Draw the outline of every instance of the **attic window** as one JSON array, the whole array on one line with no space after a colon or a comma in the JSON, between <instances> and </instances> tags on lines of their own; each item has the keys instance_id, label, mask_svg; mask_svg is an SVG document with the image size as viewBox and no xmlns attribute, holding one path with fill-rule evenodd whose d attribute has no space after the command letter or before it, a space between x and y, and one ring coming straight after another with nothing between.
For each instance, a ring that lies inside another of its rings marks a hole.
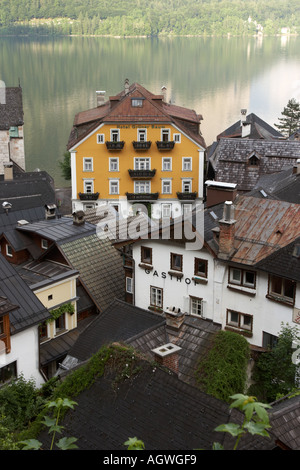
<instances>
[{"instance_id":1,"label":"attic window","mask_svg":"<svg viewBox=\"0 0 300 470\"><path fill-rule=\"evenodd\" d=\"M250 157L249 160L249 165L252 166L258 166L259 164L259 159L254 155Z\"/></svg>"},{"instance_id":2,"label":"attic window","mask_svg":"<svg viewBox=\"0 0 300 470\"><path fill-rule=\"evenodd\" d=\"M143 105L143 99L141 98L132 98L131 103L132 107L142 107Z\"/></svg>"}]
</instances>

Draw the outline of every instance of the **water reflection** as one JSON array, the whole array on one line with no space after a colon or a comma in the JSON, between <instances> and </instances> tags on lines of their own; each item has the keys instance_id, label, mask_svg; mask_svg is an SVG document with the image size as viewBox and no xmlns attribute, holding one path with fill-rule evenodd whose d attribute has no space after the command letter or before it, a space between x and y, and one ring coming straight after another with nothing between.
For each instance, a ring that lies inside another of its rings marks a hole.
<instances>
[{"instance_id":1,"label":"water reflection","mask_svg":"<svg viewBox=\"0 0 300 470\"><path fill-rule=\"evenodd\" d=\"M177 104L195 109L203 117L202 130L207 144L211 143L217 134L240 118L240 108L247 108L249 112L254 112L273 125L292 94L299 78L300 50L300 38L290 37L284 44L281 38L171 38L158 39L64 38L53 39L0 38L0 78L10 86L17 85L19 77L23 90L25 121L26 166L29 171L37 167L47 170L55 179L58 185L65 184L61 177L57 161L62 158L75 113L96 105L96 89L106 90L107 95L116 94L122 89L125 77L132 82L137 81L154 93L159 93L163 85L167 86L168 99Z\"/></svg>"}]
</instances>

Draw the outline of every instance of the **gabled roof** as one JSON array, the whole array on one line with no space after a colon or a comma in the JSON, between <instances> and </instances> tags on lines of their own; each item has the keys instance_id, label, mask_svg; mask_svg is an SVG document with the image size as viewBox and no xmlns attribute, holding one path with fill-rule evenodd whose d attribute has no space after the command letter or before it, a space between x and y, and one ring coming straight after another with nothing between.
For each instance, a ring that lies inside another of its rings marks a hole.
<instances>
[{"instance_id":1,"label":"gabled roof","mask_svg":"<svg viewBox=\"0 0 300 470\"><path fill-rule=\"evenodd\" d=\"M56 244L61 253L73 269L77 269L80 274L80 281L85 288L99 310L103 312L115 298L124 299L124 272L122 259L120 255L108 239L101 239L96 235L94 230L94 233L68 240L62 240Z\"/></svg>"},{"instance_id":2,"label":"gabled roof","mask_svg":"<svg viewBox=\"0 0 300 470\"><path fill-rule=\"evenodd\" d=\"M73 410L65 415L62 422L63 428L61 436L73 436L77 438L76 444L80 450L126 450L124 443L131 437L136 436L144 441L146 450L192 450L196 449L211 450L214 442L220 442L222 435L215 431L215 427L228 421L230 412L227 404L179 380L176 375L155 366L135 353L135 359L131 359L131 367L136 373L116 383L121 356L119 362L116 352L112 361L106 363L105 372L101 377L96 377L95 381L74 397L77 404ZM37 438L44 443L44 448L48 448L50 435L45 431ZM118 346L112 345L111 349L117 350Z\"/></svg>"},{"instance_id":3,"label":"gabled roof","mask_svg":"<svg viewBox=\"0 0 300 470\"><path fill-rule=\"evenodd\" d=\"M278 173L274 173L262 176L257 182L253 190L262 190L272 197L278 199L293 203L300 204L300 173L295 173L293 168L289 168Z\"/></svg>"},{"instance_id":4,"label":"gabled roof","mask_svg":"<svg viewBox=\"0 0 300 470\"><path fill-rule=\"evenodd\" d=\"M253 113L250 113L243 119L244 123L251 126L249 134L248 133L247 138L254 139L266 139L270 140L274 139L283 138L282 134L272 127L266 122ZM242 128L243 126L241 120L239 120L229 127L217 136L217 140L223 137L232 138L238 138L242 137Z\"/></svg>"},{"instance_id":5,"label":"gabled roof","mask_svg":"<svg viewBox=\"0 0 300 470\"><path fill-rule=\"evenodd\" d=\"M230 258L230 261L253 266L273 253L293 242L298 238L300 231L300 205L277 200L262 199L244 196L239 196L235 201L235 212L234 216L235 220L234 252Z\"/></svg>"},{"instance_id":6,"label":"gabled roof","mask_svg":"<svg viewBox=\"0 0 300 470\"><path fill-rule=\"evenodd\" d=\"M273 141L253 139L241 139L221 138L209 160L209 172L214 174L209 174L209 178L224 182L233 183L237 183L237 187L238 191L249 191L253 189L261 176L282 171L287 168L293 166L300 157L300 144L298 141L278 140ZM249 160L252 155L257 155L259 159L259 164L255 167L249 165Z\"/></svg>"},{"instance_id":7,"label":"gabled roof","mask_svg":"<svg viewBox=\"0 0 300 470\"><path fill-rule=\"evenodd\" d=\"M10 322L12 334L42 322L50 316L47 310L10 263L9 264L1 254L0 256L0 296L5 297L14 305L18 305L18 309L13 310L10 314Z\"/></svg>"},{"instance_id":8,"label":"gabled roof","mask_svg":"<svg viewBox=\"0 0 300 470\"><path fill-rule=\"evenodd\" d=\"M0 100L0 130L8 130L12 127L22 126L24 123L23 113L22 92L22 87L5 87L5 101L3 104L3 100Z\"/></svg>"},{"instance_id":9,"label":"gabled roof","mask_svg":"<svg viewBox=\"0 0 300 470\"><path fill-rule=\"evenodd\" d=\"M172 123L177 126L191 138L204 148L206 147L205 142L199 131L199 125L202 117L196 114L194 110L163 102L163 95L155 95L147 90L138 83L134 83L129 87L128 92L122 91L117 95L109 98L109 101L98 107L78 113L75 117L67 148L70 149L96 128L102 123L126 123L133 122L148 123L152 122L163 123ZM143 101L143 107L131 107L131 100L134 98L141 98Z\"/></svg>"}]
</instances>

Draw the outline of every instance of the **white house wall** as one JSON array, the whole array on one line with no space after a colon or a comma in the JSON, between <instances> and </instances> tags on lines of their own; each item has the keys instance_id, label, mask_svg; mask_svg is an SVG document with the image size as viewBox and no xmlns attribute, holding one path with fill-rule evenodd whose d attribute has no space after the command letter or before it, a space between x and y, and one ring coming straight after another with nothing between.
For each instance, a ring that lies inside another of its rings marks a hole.
<instances>
[{"instance_id":1,"label":"white house wall","mask_svg":"<svg viewBox=\"0 0 300 470\"><path fill-rule=\"evenodd\" d=\"M17 364L17 376L23 375L25 380L34 380L37 387L39 387L45 382L39 370L39 343L38 326L37 325L11 336L11 352L8 354L0 354L0 368L16 362Z\"/></svg>"}]
</instances>

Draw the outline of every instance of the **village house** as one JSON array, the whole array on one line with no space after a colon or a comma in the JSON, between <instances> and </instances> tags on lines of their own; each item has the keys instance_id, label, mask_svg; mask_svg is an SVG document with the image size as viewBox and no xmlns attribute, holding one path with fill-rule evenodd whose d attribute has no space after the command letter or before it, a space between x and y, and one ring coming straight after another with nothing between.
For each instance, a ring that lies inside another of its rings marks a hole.
<instances>
[{"instance_id":1,"label":"village house","mask_svg":"<svg viewBox=\"0 0 300 470\"><path fill-rule=\"evenodd\" d=\"M167 103L165 87L160 95L155 95L137 83L130 85L126 79L124 90L106 100L104 92L98 92L98 104L95 108L78 113L75 117L67 148L71 155L72 189L73 211L97 208L100 200L112 205L121 212L123 203L128 201L130 206L139 203L146 205L155 218L175 216L195 208L196 203L203 200L204 154L206 145L200 130L201 117L195 111Z\"/></svg>"},{"instance_id":2,"label":"village house","mask_svg":"<svg viewBox=\"0 0 300 470\"><path fill-rule=\"evenodd\" d=\"M22 95L22 89L19 85L18 87L2 87L0 90L0 167L0 174L4 174L4 165L13 163L25 171L24 131L24 119Z\"/></svg>"},{"instance_id":3,"label":"village house","mask_svg":"<svg viewBox=\"0 0 300 470\"><path fill-rule=\"evenodd\" d=\"M300 305L299 264L299 252L300 206L284 201L246 196L238 196L232 201L228 201L206 208L203 215L203 223L198 224L197 231L183 231L188 222L196 229L197 223L195 212L189 222L184 219L170 223L171 231L165 237L163 226L154 237L150 232L115 244L119 248L126 247L127 257L124 265L126 281L127 300L139 307L157 312L163 315L167 312L177 315L181 313L210 320L225 329L234 331L245 336L253 347L264 348L273 343L280 332L282 322L294 325L299 324ZM279 255L285 260L280 269L274 260ZM199 237L197 244L195 234Z\"/></svg>"},{"instance_id":4,"label":"village house","mask_svg":"<svg viewBox=\"0 0 300 470\"><path fill-rule=\"evenodd\" d=\"M242 115L241 120L236 123L217 136L217 140L210 147L207 152L207 164L206 179L224 183L236 184L238 192L244 194L252 190L263 176L283 171L290 167L296 166L297 161L300 157L300 147L299 140L295 139L287 139L266 123L254 114Z\"/></svg>"}]
</instances>

